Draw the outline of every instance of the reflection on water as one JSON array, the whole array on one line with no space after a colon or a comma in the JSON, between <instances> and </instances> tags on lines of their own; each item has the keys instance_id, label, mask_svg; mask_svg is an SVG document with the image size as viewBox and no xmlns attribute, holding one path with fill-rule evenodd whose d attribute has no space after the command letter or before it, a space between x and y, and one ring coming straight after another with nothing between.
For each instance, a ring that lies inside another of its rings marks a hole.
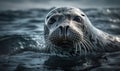
<instances>
[{"instance_id":1,"label":"reflection on water","mask_svg":"<svg viewBox=\"0 0 120 71\"><path fill-rule=\"evenodd\" d=\"M80 57L73 57L57 56L44 53L37 53L29 51L25 51L25 52L15 55L11 56L3 55L0 56L0 71L51 71L64 71L62 70L71 71L77 71L81 70L88 71L100 71L104 70L107 71L109 70L116 71L120 70L120 60L119 62L120 56L120 52L111 53L107 53L101 56L100 54L100 56L96 54L94 56ZM19 48L27 48L25 47L39 48L37 49L44 47L43 29L44 19L49 10L45 9L32 9L28 10L23 10L9 11L11 10L5 11L0 11L0 54L5 53L5 54L10 53L11 53L11 49L15 50L19 50ZM94 26L108 33L115 35L119 35L120 33L120 9L118 8L110 8L108 9L83 9L83 10L88 16Z\"/></svg>"}]
</instances>

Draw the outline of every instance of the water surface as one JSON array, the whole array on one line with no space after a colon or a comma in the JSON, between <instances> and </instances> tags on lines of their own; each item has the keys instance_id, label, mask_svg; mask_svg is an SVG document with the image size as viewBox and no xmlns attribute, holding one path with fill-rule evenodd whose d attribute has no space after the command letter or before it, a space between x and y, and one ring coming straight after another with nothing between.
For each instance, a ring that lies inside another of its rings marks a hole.
<instances>
[{"instance_id":1,"label":"water surface","mask_svg":"<svg viewBox=\"0 0 120 71\"><path fill-rule=\"evenodd\" d=\"M108 53L103 54L102 56L98 56L96 53L95 56L91 56L87 58L81 57L63 57L50 54L35 52L30 51L26 51L15 55L10 56L6 55L0 55L0 71L81 71L79 70L88 71L106 71L110 70L115 71L119 71L120 69L120 52ZM22 48L30 47L35 48L40 48L45 46L44 41L44 31L43 27L44 23L44 19L46 15L49 11L49 9L31 9L27 10L14 10L0 11L0 52L1 50L0 54L4 53L7 54L11 52L11 48L17 49ZM101 30L113 35L118 36L120 35L120 8L107 8L103 9L89 8L87 9L82 9L87 15L94 26Z\"/></svg>"}]
</instances>

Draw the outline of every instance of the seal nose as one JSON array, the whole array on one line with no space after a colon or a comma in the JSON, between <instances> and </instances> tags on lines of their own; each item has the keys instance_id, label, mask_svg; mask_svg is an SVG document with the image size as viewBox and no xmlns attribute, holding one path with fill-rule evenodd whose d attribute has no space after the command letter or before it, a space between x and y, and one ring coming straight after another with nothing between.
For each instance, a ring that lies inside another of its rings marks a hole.
<instances>
[{"instance_id":1,"label":"seal nose","mask_svg":"<svg viewBox=\"0 0 120 71\"><path fill-rule=\"evenodd\" d=\"M59 26L59 28L61 32L62 35L65 36L67 35L67 33L69 26L68 25L64 26L60 25L62 26Z\"/></svg>"}]
</instances>

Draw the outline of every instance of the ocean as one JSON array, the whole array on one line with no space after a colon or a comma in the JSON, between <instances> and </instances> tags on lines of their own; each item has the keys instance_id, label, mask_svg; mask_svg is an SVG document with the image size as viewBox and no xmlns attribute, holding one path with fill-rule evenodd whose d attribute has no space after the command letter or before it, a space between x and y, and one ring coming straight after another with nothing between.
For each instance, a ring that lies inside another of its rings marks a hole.
<instances>
[{"instance_id":1,"label":"ocean","mask_svg":"<svg viewBox=\"0 0 120 71\"><path fill-rule=\"evenodd\" d=\"M81 71L109 71L119 71L120 69L120 52L106 53L101 56L96 56L89 58L80 58L78 59L74 57L65 57L63 58L48 54L44 53L35 52L29 51L24 51L24 52L13 55L2 55L3 53L6 54L11 53L11 48L16 50L20 48L30 47L35 48L40 48L45 46L44 37L44 19L46 15L50 10L51 9L39 9L35 8L37 9L16 10L8 10L0 11L0 71ZM120 36L120 8L85 8L87 9L82 9L88 17L94 26L99 29L115 36Z\"/></svg>"}]
</instances>

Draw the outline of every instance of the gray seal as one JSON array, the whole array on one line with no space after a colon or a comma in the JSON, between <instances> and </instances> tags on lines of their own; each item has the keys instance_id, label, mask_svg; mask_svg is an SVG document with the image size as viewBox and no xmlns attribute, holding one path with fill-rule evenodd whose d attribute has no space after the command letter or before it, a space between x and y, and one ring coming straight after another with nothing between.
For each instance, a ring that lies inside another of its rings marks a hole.
<instances>
[{"instance_id":1,"label":"gray seal","mask_svg":"<svg viewBox=\"0 0 120 71\"><path fill-rule=\"evenodd\" d=\"M56 53L64 54L77 55L75 54L81 55L85 55L90 53L101 52L110 52L119 51L120 49L120 38L107 33L102 31L98 29L93 26L88 18L84 12L77 8L71 7L59 7L61 8L56 8L50 11L47 15L45 19L44 30L44 36L47 49L51 52Z\"/></svg>"}]
</instances>

